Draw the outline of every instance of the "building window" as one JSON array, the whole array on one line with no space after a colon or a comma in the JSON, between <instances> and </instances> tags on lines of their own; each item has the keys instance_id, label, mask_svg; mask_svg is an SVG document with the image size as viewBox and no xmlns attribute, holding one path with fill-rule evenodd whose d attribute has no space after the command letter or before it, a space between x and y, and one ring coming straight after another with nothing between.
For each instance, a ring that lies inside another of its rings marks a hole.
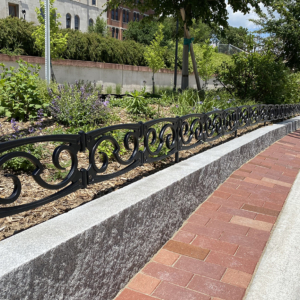
<instances>
[{"instance_id":1,"label":"building window","mask_svg":"<svg viewBox=\"0 0 300 300\"><path fill-rule=\"evenodd\" d=\"M134 11L133 17L133 21L136 21L136 13Z\"/></svg>"},{"instance_id":2,"label":"building window","mask_svg":"<svg viewBox=\"0 0 300 300\"><path fill-rule=\"evenodd\" d=\"M68 13L66 16L66 28L71 28L71 15Z\"/></svg>"},{"instance_id":3,"label":"building window","mask_svg":"<svg viewBox=\"0 0 300 300\"><path fill-rule=\"evenodd\" d=\"M93 26L94 24L93 19L89 19L89 26Z\"/></svg>"},{"instance_id":4,"label":"building window","mask_svg":"<svg viewBox=\"0 0 300 300\"><path fill-rule=\"evenodd\" d=\"M111 12L111 19L114 20L115 19L114 14L114 8Z\"/></svg>"},{"instance_id":5,"label":"building window","mask_svg":"<svg viewBox=\"0 0 300 300\"><path fill-rule=\"evenodd\" d=\"M75 18L75 30L79 30L80 28L80 19L78 15L76 15Z\"/></svg>"},{"instance_id":6,"label":"building window","mask_svg":"<svg viewBox=\"0 0 300 300\"><path fill-rule=\"evenodd\" d=\"M129 11L127 11L127 23L129 23Z\"/></svg>"},{"instance_id":7,"label":"building window","mask_svg":"<svg viewBox=\"0 0 300 300\"><path fill-rule=\"evenodd\" d=\"M125 40L124 31L124 29L122 29L122 39Z\"/></svg>"},{"instance_id":8,"label":"building window","mask_svg":"<svg viewBox=\"0 0 300 300\"><path fill-rule=\"evenodd\" d=\"M126 20L126 10L123 10L123 21L125 24Z\"/></svg>"},{"instance_id":9,"label":"building window","mask_svg":"<svg viewBox=\"0 0 300 300\"><path fill-rule=\"evenodd\" d=\"M118 22L119 18L118 13L119 9L117 9L119 8L115 9L115 20L117 20Z\"/></svg>"},{"instance_id":10,"label":"building window","mask_svg":"<svg viewBox=\"0 0 300 300\"><path fill-rule=\"evenodd\" d=\"M92 0L92 5L96 5L96 0Z\"/></svg>"},{"instance_id":11,"label":"building window","mask_svg":"<svg viewBox=\"0 0 300 300\"><path fill-rule=\"evenodd\" d=\"M116 28L116 39L118 39L119 35L119 30L120 29Z\"/></svg>"},{"instance_id":12,"label":"building window","mask_svg":"<svg viewBox=\"0 0 300 300\"><path fill-rule=\"evenodd\" d=\"M18 5L9 3L8 5L9 7L9 16L14 17L18 17L19 12L17 11L19 11L19 7Z\"/></svg>"},{"instance_id":13,"label":"building window","mask_svg":"<svg viewBox=\"0 0 300 300\"><path fill-rule=\"evenodd\" d=\"M137 13L136 16L136 20L139 21L139 13Z\"/></svg>"},{"instance_id":14,"label":"building window","mask_svg":"<svg viewBox=\"0 0 300 300\"><path fill-rule=\"evenodd\" d=\"M114 39L115 32L115 28L113 26L112 28L112 36Z\"/></svg>"}]
</instances>

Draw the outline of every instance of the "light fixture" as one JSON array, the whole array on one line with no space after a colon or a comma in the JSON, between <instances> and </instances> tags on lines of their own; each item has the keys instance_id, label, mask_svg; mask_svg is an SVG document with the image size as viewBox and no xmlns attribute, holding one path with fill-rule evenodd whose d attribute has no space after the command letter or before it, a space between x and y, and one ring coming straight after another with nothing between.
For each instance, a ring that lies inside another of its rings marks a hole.
<instances>
[{"instance_id":1,"label":"light fixture","mask_svg":"<svg viewBox=\"0 0 300 300\"><path fill-rule=\"evenodd\" d=\"M26 10L24 9L23 8L22 13L25 21Z\"/></svg>"}]
</instances>

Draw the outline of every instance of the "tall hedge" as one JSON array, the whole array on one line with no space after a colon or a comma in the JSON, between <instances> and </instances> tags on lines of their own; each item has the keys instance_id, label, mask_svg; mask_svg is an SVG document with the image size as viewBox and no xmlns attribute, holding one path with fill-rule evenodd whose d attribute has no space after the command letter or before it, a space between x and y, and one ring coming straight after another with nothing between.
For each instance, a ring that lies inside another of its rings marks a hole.
<instances>
[{"instance_id":1,"label":"tall hedge","mask_svg":"<svg viewBox=\"0 0 300 300\"><path fill-rule=\"evenodd\" d=\"M68 32L68 43L66 51L63 53L62 58L69 59L110 63L145 66L146 65L143 54L144 54L144 45L135 42L130 40L126 41L122 41L108 37L104 37L96 33L85 33L69 29L62 29L62 32ZM32 35L35 27L34 23L17 18L8 17L4 19L0 19L0 49L7 48L13 50L16 48L22 48L25 55L38 56L43 56L35 47Z\"/></svg>"},{"instance_id":2,"label":"tall hedge","mask_svg":"<svg viewBox=\"0 0 300 300\"><path fill-rule=\"evenodd\" d=\"M68 32L68 41L67 50L63 53L62 57L68 59L73 59L89 61L123 64L134 65L146 65L143 56L144 50L144 46L133 41L123 41L108 37L104 37L96 33L82 33L82 32L69 29L62 29L64 33Z\"/></svg>"},{"instance_id":3,"label":"tall hedge","mask_svg":"<svg viewBox=\"0 0 300 300\"><path fill-rule=\"evenodd\" d=\"M16 48L22 48L25 55L30 55L35 56L40 55L34 45L34 39L32 38L32 34L34 30L35 26L33 22L28 22L22 19L9 17L4 19L0 19L0 49L7 48L13 50Z\"/></svg>"}]
</instances>

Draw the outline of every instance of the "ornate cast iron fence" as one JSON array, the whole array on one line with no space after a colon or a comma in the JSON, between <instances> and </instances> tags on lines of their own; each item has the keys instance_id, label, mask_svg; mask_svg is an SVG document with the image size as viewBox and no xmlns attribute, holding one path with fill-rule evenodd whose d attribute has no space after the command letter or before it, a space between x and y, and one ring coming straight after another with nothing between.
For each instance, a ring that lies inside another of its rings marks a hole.
<instances>
[{"instance_id":1,"label":"ornate cast iron fence","mask_svg":"<svg viewBox=\"0 0 300 300\"><path fill-rule=\"evenodd\" d=\"M63 197L79 189L83 189L92 184L112 179L146 163L150 163L164 159L174 154L178 163L180 151L193 148L204 142L210 142L222 136L233 133L237 134L237 130L263 122L284 119L300 113L300 104L295 105L261 105L234 107L224 110L218 110L201 114L192 114L180 117L157 119L144 123L116 125L99 129L86 133L80 132L76 135L69 134L40 136L32 137L0 143L0 153L4 153L0 158L0 166L12 158L22 157L29 160L36 167L31 176L39 186L45 189L57 191L53 194L31 203L0 208L0 218L12 215L32 209ZM41 176L45 168L39 160L30 153L10 151L16 147L29 144L43 142L63 142L60 146L56 147L52 155L52 160L55 167L60 170L64 170L60 163L60 154L64 151L68 152L72 161L69 173L60 183L52 185L43 180ZM98 147L104 142L112 144L114 160L125 167L121 170L108 174L106 170L111 162L107 153L98 151ZM22 185L17 175L12 174L3 175L12 179L14 186L13 191L9 197L0 199L0 204L5 205L13 203L17 200L21 193ZM120 153L120 143L111 133L118 130L126 131L122 138L123 145L130 155L125 160ZM89 150L89 165L87 169L78 169L78 153ZM103 156L98 167L99 161L96 161L96 155ZM167 151L162 151L163 147Z\"/></svg>"}]
</instances>

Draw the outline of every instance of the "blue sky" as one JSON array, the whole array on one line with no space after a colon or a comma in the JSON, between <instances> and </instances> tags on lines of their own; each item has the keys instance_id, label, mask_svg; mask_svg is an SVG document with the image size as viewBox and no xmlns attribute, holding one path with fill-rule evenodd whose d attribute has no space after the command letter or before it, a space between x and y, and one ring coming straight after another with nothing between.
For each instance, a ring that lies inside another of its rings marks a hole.
<instances>
[{"instance_id":1,"label":"blue sky","mask_svg":"<svg viewBox=\"0 0 300 300\"><path fill-rule=\"evenodd\" d=\"M257 29L257 26L253 23L248 20L250 19L254 19L258 18L257 14L256 14L253 9L249 14L244 15L243 13L239 12L233 13L233 12L230 6L227 6L228 13L229 13L228 17L229 17L228 21L230 26L238 27L241 26L247 28L248 28L249 31L253 31ZM261 5L262 10L265 12L266 12L266 8L265 7Z\"/></svg>"}]
</instances>

